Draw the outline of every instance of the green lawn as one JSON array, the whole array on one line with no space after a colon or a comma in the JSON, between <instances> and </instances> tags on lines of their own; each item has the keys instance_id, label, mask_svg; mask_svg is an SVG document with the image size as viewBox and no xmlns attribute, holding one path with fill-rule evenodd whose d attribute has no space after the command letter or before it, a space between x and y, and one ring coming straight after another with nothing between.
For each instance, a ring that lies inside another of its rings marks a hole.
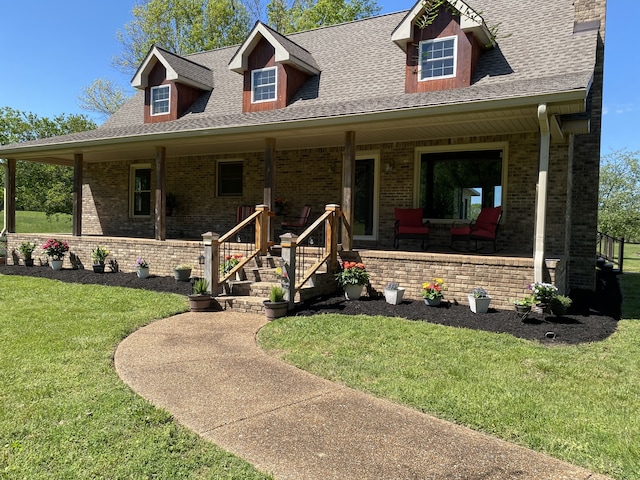
<instances>
[{"instance_id":1,"label":"green lawn","mask_svg":"<svg viewBox=\"0 0 640 480\"><path fill-rule=\"evenodd\" d=\"M72 216L67 214L62 214L54 215L49 218L42 212L22 211L16 211L16 227L17 233L72 233ZM4 212L0 209L0 232L4 227Z\"/></svg>"},{"instance_id":2,"label":"green lawn","mask_svg":"<svg viewBox=\"0 0 640 480\"><path fill-rule=\"evenodd\" d=\"M271 323L259 332L259 343L268 351L303 369L320 376L467 426L619 479L640 479L640 292L640 274L629 273L622 278L624 300L623 317L615 334L603 342L576 346L548 347L507 335L380 317L325 315L310 317L292 317Z\"/></svg>"},{"instance_id":3,"label":"green lawn","mask_svg":"<svg viewBox=\"0 0 640 480\"><path fill-rule=\"evenodd\" d=\"M165 317L187 310L187 300L181 296L121 288L67 284L55 281L17 276L0 276L0 432L0 479L91 479L100 478L123 479L263 479L267 477L242 460L223 451L176 424L168 413L155 408L130 390L118 377L113 366L113 354L117 343L129 333L157 318Z\"/></svg>"}]
</instances>

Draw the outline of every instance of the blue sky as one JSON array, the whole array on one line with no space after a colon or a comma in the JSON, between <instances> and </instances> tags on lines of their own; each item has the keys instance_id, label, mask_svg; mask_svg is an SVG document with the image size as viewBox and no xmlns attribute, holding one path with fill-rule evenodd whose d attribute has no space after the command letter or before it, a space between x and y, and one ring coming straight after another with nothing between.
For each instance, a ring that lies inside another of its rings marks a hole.
<instances>
[{"instance_id":1,"label":"blue sky","mask_svg":"<svg viewBox=\"0 0 640 480\"><path fill-rule=\"evenodd\" d=\"M48 0L22 0L14 2L4 2L2 9L3 26L0 47L0 105L49 117L63 113L85 113L78 106L77 98L82 89L98 77L108 78L124 86L128 86L130 78L111 67L111 58L122 50L114 35L130 20L134 0L111 0L107 3L88 0L63 0L59 2ZM640 56L632 47L636 41L630 13L635 11L637 0L608 0L606 35L604 109L602 143L602 153L625 148L632 151L640 151L640 91L634 83L640 76ZM410 8L414 3L402 0L378 0L384 14Z\"/></svg>"}]
</instances>

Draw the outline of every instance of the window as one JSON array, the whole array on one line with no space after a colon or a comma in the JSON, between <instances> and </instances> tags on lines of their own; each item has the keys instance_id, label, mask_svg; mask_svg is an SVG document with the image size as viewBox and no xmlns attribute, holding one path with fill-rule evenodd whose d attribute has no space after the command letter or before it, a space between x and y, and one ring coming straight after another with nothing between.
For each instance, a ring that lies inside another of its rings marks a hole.
<instances>
[{"instance_id":1,"label":"window","mask_svg":"<svg viewBox=\"0 0 640 480\"><path fill-rule=\"evenodd\" d=\"M130 215L134 217L139 216L150 216L151 212L151 169L149 165L131 165L130 197Z\"/></svg>"},{"instance_id":2,"label":"window","mask_svg":"<svg viewBox=\"0 0 640 480\"><path fill-rule=\"evenodd\" d=\"M252 86L252 103L257 103L267 101L271 101L276 99L276 89L277 71L276 67L257 70L253 70L251 74Z\"/></svg>"},{"instance_id":3,"label":"window","mask_svg":"<svg viewBox=\"0 0 640 480\"><path fill-rule=\"evenodd\" d=\"M165 114L169 113L170 109L170 85L160 85L162 86L151 87L151 115L156 115Z\"/></svg>"},{"instance_id":4,"label":"window","mask_svg":"<svg viewBox=\"0 0 640 480\"><path fill-rule=\"evenodd\" d=\"M218 163L217 188L218 196L241 196L243 192L243 163L240 161L222 161Z\"/></svg>"},{"instance_id":5,"label":"window","mask_svg":"<svg viewBox=\"0 0 640 480\"><path fill-rule=\"evenodd\" d=\"M424 209L425 217L433 219L475 219L481 208L498 206L502 205L503 177L503 150L482 150L480 151L445 152L419 153L419 206Z\"/></svg>"},{"instance_id":6,"label":"window","mask_svg":"<svg viewBox=\"0 0 640 480\"><path fill-rule=\"evenodd\" d=\"M419 81L455 77L456 71L456 59L457 37L450 37L419 42Z\"/></svg>"}]
</instances>

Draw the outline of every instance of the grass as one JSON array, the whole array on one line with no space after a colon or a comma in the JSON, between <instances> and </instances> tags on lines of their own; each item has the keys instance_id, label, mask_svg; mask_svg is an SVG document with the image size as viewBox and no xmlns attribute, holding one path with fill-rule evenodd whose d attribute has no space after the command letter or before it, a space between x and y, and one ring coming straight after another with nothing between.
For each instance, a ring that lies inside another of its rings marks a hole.
<instances>
[{"instance_id":1,"label":"grass","mask_svg":"<svg viewBox=\"0 0 640 480\"><path fill-rule=\"evenodd\" d=\"M16 229L17 233L72 233L72 216L67 214L58 214L47 218L44 212L22 211L16 211ZM0 210L0 232L4 227L4 215L2 210Z\"/></svg>"},{"instance_id":2,"label":"grass","mask_svg":"<svg viewBox=\"0 0 640 480\"><path fill-rule=\"evenodd\" d=\"M624 259L623 268L625 272L633 272L640 273L640 244L625 243L624 248Z\"/></svg>"},{"instance_id":3,"label":"grass","mask_svg":"<svg viewBox=\"0 0 640 480\"><path fill-rule=\"evenodd\" d=\"M623 316L616 333L605 341L592 344L551 348L504 334L496 334L383 317L324 315L312 317L291 317L271 323L259 332L259 341L263 348L299 367L317 375L510 441L619 479L640 479L640 402L640 302L640 274L625 274L621 282L624 296Z\"/></svg>"},{"instance_id":4,"label":"grass","mask_svg":"<svg viewBox=\"0 0 640 480\"><path fill-rule=\"evenodd\" d=\"M165 478L180 479L262 479L267 477L242 460L223 451L176 424L168 413L155 408L124 385L115 373L112 356L117 343L129 333L157 318L165 317L187 310L185 297L138 290L90 285L74 285L49 280L16 276L1 276L0 282L0 405L0 479L28 478L33 479L67 478L82 479L106 478L119 479Z\"/></svg>"}]
</instances>

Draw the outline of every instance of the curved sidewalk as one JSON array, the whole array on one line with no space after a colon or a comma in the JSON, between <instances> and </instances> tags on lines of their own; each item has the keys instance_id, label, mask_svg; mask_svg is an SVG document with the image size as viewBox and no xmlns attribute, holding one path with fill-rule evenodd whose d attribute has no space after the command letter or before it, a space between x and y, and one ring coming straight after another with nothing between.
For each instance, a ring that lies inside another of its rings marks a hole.
<instances>
[{"instance_id":1,"label":"curved sidewalk","mask_svg":"<svg viewBox=\"0 0 640 480\"><path fill-rule=\"evenodd\" d=\"M263 316L220 312L184 314L156 322L137 331L122 342L116 351L115 362L118 374L132 389L158 406L171 412L177 421L225 449L245 459L261 471L272 473L277 480L379 479L602 479L607 478L532 451L316 377L267 355L256 345L255 334L265 323Z\"/></svg>"}]
</instances>

